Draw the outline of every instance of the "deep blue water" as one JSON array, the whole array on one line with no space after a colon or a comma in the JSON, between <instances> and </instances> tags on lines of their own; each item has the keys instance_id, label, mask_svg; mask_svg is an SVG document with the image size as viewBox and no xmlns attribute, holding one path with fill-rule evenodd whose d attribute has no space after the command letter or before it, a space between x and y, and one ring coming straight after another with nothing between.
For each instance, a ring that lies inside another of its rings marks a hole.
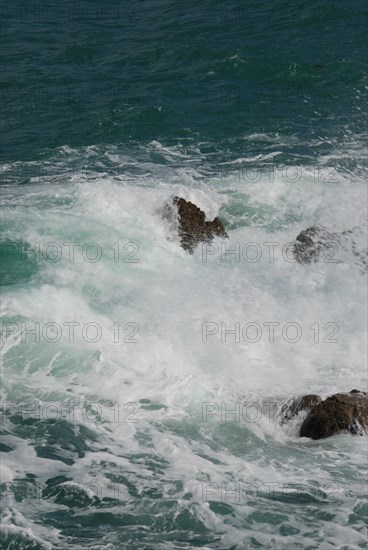
<instances>
[{"instance_id":1,"label":"deep blue water","mask_svg":"<svg viewBox=\"0 0 368 550\"><path fill-rule=\"evenodd\" d=\"M366 3L361 0L328 2L187 2L180 5L176 2L154 0L139 2L66 2L64 6L51 2L5 2L3 8L2 88L3 110L3 156L5 160L35 160L51 154L57 147L120 144L127 148L157 140L164 144L206 142L207 150L222 151L223 156L230 157L244 151L244 135L257 133L295 135L303 139L304 146L293 148L293 153L313 157L321 151L328 151L333 143L366 130L366 119L362 110L367 82L366 72L367 50L365 41ZM315 139L325 144L311 145Z\"/></svg>"},{"instance_id":2,"label":"deep blue water","mask_svg":"<svg viewBox=\"0 0 368 550\"><path fill-rule=\"evenodd\" d=\"M358 227L360 251L366 246L366 231L368 7L366 0L244 2L216 0L204 2L163 0L54 2L13 0L1 3L1 55L2 323L99 323L103 337L93 345L84 338L50 343L50 339L6 334L2 342L3 468L2 549L80 548L147 549L211 548L216 549L366 549L366 439L344 435L317 444L298 440L296 428L286 429L263 414L259 423L216 417L203 422L203 404L252 401L280 405L290 396L311 391L325 395L367 385L365 275L348 254L339 264L291 265L278 257L275 262L224 262L214 255L205 263L200 251L189 257L160 217L160 207L174 193L198 203L210 216L220 214L230 234L230 243L290 242L306 226L322 222L333 232ZM284 340L250 345L201 340L201 322L298 322L309 337L292 346ZM222 484L273 484L276 494L255 494L252 485L241 502L221 494ZM139 325L139 343L114 345L110 327L116 322ZM96 243L104 253L95 264L77 252L75 261L64 257L67 243ZM338 345L316 343L309 327L333 322L339 327ZM120 263L112 256L115 243L135 242L138 263ZM56 263L36 251L51 242L62 247L64 255ZM114 402L126 415L137 407L139 423L115 420ZM58 406L62 414L37 415L36 404ZM102 413L89 420L84 413L92 404ZM67 413L70 399L77 403L75 417ZM293 501L289 494L297 485L299 497Z\"/></svg>"}]
</instances>

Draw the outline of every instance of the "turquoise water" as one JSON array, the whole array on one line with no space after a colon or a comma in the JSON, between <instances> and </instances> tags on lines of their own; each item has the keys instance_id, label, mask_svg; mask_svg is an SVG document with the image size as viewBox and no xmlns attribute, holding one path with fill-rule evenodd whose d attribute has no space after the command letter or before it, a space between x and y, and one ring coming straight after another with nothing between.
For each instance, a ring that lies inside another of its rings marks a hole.
<instances>
[{"instance_id":1,"label":"turquoise water","mask_svg":"<svg viewBox=\"0 0 368 550\"><path fill-rule=\"evenodd\" d=\"M302 415L289 425L281 425L277 413L288 398L305 393L327 394L367 387L366 269L359 259L367 247L366 132L367 48L365 38L368 5L361 0L328 2L192 2L151 1L3 3L2 8L1 270L2 332L1 549L222 549L367 549L367 438L342 434L320 442L297 438ZM176 229L162 219L162 206L175 194L197 203L210 219L219 214L231 238L188 254L179 247ZM294 264L284 248L302 229L319 222L333 232L355 229L331 256L311 265Z\"/></svg>"}]
</instances>

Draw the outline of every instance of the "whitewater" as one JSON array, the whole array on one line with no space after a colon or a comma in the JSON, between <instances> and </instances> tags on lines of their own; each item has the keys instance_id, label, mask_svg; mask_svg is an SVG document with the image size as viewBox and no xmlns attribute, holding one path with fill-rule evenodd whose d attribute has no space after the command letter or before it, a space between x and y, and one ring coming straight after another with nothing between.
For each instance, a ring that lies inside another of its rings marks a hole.
<instances>
[{"instance_id":1,"label":"whitewater","mask_svg":"<svg viewBox=\"0 0 368 550\"><path fill-rule=\"evenodd\" d=\"M224 165L204 165L200 147L165 147L156 141L148 143L144 160L120 151L118 146L58 149L28 186L4 186L2 208L2 257L8 277L2 289L2 381L3 454L1 459L3 512L1 527L5 548L193 548L351 549L366 548L366 512L367 438L343 434L318 442L297 437L303 414L287 425L280 425L279 409L289 398L313 392L325 397L335 392L367 388L366 339L366 271L347 250L340 248L333 255L306 266L294 262L286 246L303 229L319 222L334 232L358 226L358 249L366 248L366 187L363 177L332 168L322 157L317 170L308 165L270 167L268 159L241 158L224 172ZM163 204L176 194L202 207L209 219L220 214L230 238L199 246L192 256L182 249L175 229L162 218ZM270 136L275 151L283 146ZM79 166L88 159L88 168Z\"/></svg>"}]
</instances>

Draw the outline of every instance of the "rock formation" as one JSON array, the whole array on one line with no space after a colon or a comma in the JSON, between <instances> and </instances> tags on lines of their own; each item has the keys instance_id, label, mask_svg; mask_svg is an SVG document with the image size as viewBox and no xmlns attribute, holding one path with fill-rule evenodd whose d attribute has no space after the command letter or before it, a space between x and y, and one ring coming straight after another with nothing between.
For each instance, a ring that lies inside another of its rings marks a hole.
<instances>
[{"instance_id":1,"label":"rock formation","mask_svg":"<svg viewBox=\"0 0 368 550\"><path fill-rule=\"evenodd\" d=\"M352 257L354 262L360 267L363 272L367 270L368 264L368 252L366 248L359 247L358 242L366 241L366 235L364 229L358 226L340 233L335 233L329 232L323 225L314 225L300 232L296 239L293 250L296 260L300 263L309 263L322 261L326 263L342 263L344 257L348 258Z\"/></svg>"},{"instance_id":2,"label":"rock formation","mask_svg":"<svg viewBox=\"0 0 368 550\"><path fill-rule=\"evenodd\" d=\"M172 221L173 217L177 212L178 225L177 227L182 247L192 254L200 242L211 242L214 237L218 236L224 238L229 238L222 222L218 217L211 221L206 221L204 212L194 204L179 197L174 197L172 204L165 204L163 215L168 221Z\"/></svg>"},{"instance_id":3,"label":"rock formation","mask_svg":"<svg viewBox=\"0 0 368 550\"><path fill-rule=\"evenodd\" d=\"M314 406L322 402L321 396L310 394L303 397L301 397L295 400L292 400L285 404L281 409L281 424L291 420L293 418L300 412L304 410L310 410Z\"/></svg>"},{"instance_id":4,"label":"rock formation","mask_svg":"<svg viewBox=\"0 0 368 550\"><path fill-rule=\"evenodd\" d=\"M313 407L304 421L299 432L301 437L309 437L313 439L318 439L331 436L341 431L346 430L353 434L357 434L361 435L368 430L368 398L366 393L353 390L348 394L336 394L330 397Z\"/></svg>"},{"instance_id":5,"label":"rock formation","mask_svg":"<svg viewBox=\"0 0 368 550\"><path fill-rule=\"evenodd\" d=\"M292 402L283 408L282 413L282 422L288 421L302 410L308 410L308 414L302 424L300 431L300 437L308 437L316 440L319 439L329 437L345 430L353 434L363 435L363 433L368 433L368 394L357 390L353 390L348 393L340 393L331 396L322 401L320 397L316 395L307 395L299 399Z\"/></svg>"},{"instance_id":6,"label":"rock formation","mask_svg":"<svg viewBox=\"0 0 368 550\"><path fill-rule=\"evenodd\" d=\"M338 235L327 231L323 226L316 225L308 228L300 232L296 238L296 242L294 245L294 253L296 260L300 263L308 263L320 261L321 252L333 247L338 247L339 239Z\"/></svg>"}]
</instances>

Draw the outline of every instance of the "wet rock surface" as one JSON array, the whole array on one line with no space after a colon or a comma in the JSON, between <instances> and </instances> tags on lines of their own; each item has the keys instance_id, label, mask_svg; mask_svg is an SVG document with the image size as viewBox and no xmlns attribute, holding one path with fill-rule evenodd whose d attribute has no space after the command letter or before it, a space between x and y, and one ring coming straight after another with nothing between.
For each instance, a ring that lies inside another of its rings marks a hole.
<instances>
[{"instance_id":1,"label":"wet rock surface","mask_svg":"<svg viewBox=\"0 0 368 550\"><path fill-rule=\"evenodd\" d=\"M368 267L368 252L366 248L358 245L358 242L364 240L363 229L358 226L340 233L335 233L328 231L323 225L314 225L300 232L296 239L293 250L295 258L298 262L303 264L315 262L338 263L343 262L344 257L349 261L353 260L364 272Z\"/></svg>"},{"instance_id":2,"label":"wet rock surface","mask_svg":"<svg viewBox=\"0 0 368 550\"><path fill-rule=\"evenodd\" d=\"M282 414L282 422L286 422L303 410L307 410L308 414L302 424L300 431L300 437L308 437L315 440L332 436L343 431L361 435L368 432L368 394L358 390L352 390L351 392L335 394L323 400L318 395L307 395L301 398L292 401L283 407Z\"/></svg>"},{"instance_id":3,"label":"wet rock surface","mask_svg":"<svg viewBox=\"0 0 368 550\"><path fill-rule=\"evenodd\" d=\"M296 260L300 263L306 263L317 262L328 257L328 251L331 251L331 259L334 251L338 248L340 241L338 234L329 232L326 228L320 225L314 225L300 232L296 239L294 246L294 253ZM321 257L323 252L323 259Z\"/></svg>"},{"instance_id":4,"label":"wet rock surface","mask_svg":"<svg viewBox=\"0 0 368 550\"><path fill-rule=\"evenodd\" d=\"M281 424L291 420L293 418L300 412L304 410L310 410L314 406L322 402L321 396L310 394L299 398L291 400L287 403L281 408Z\"/></svg>"},{"instance_id":5,"label":"wet rock surface","mask_svg":"<svg viewBox=\"0 0 368 550\"><path fill-rule=\"evenodd\" d=\"M368 397L366 393L354 390L348 394L336 394L330 397L313 407L304 421L299 432L301 437L309 437L313 439L318 439L325 438L346 430L353 434L363 435L363 433L367 433L368 425Z\"/></svg>"},{"instance_id":6,"label":"wet rock surface","mask_svg":"<svg viewBox=\"0 0 368 550\"><path fill-rule=\"evenodd\" d=\"M179 197L174 197L172 204L166 204L163 213L163 217L168 221L172 221L175 216L177 216L177 228L180 239L181 246L190 253L193 253L196 247L202 242L211 242L214 237L228 238L223 224L219 217L215 217L212 221L206 221L204 212L197 206L191 202Z\"/></svg>"}]
</instances>

